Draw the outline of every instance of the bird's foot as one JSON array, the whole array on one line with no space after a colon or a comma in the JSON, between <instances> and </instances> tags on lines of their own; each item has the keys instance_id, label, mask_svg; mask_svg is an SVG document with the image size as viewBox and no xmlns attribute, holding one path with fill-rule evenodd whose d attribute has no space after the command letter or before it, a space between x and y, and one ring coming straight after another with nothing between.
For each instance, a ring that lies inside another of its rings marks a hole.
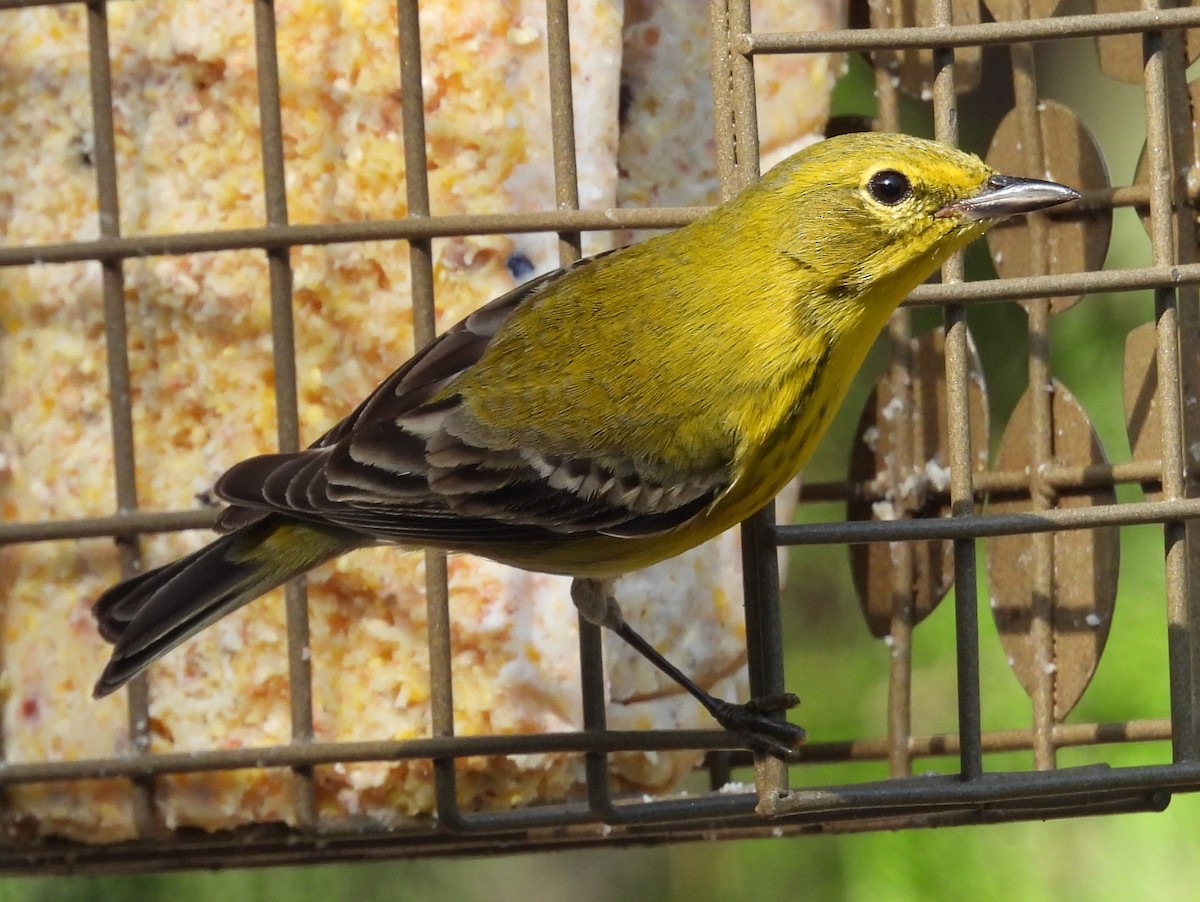
<instances>
[{"instance_id":1,"label":"bird's foot","mask_svg":"<svg viewBox=\"0 0 1200 902\"><path fill-rule=\"evenodd\" d=\"M775 719L771 716L790 709L800 704L798 697L790 692L776 695L757 697L741 705L714 698L710 712L722 727L744 738L750 747L756 751L764 752L787 762L797 761L799 757L799 746L804 742L806 734L803 728L787 722Z\"/></svg>"}]
</instances>

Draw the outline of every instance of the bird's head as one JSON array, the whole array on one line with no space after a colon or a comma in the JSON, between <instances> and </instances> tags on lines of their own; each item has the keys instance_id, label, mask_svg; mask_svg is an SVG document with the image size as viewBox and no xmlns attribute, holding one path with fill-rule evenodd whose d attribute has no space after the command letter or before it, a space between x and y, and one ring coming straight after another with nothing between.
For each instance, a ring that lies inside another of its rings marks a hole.
<instances>
[{"instance_id":1,"label":"bird's head","mask_svg":"<svg viewBox=\"0 0 1200 902\"><path fill-rule=\"evenodd\" d=\"M1076 191L1057 183L1000 174L972 155L932 141L894 134L861 133L838 136L808 147L774 167L754 189L765 219L776 220L775 247L834 297L859 297L868 287L888 295L905 295L951 255L1004 217L1034 212L1078 198Z\"/></svg>"}]
</instances>

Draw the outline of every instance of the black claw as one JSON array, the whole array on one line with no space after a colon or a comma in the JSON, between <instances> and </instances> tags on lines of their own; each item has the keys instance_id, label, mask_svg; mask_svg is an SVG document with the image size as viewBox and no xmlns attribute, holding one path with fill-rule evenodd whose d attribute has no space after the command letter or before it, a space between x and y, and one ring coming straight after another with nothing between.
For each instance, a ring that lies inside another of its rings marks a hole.
<instances>
[{"instance_id":1,"label":"black claw","mask_svg":"<svg viewBox=\"0 0 1200 902\"><path fill-rule=\"evenodd\" d=\"M773 740L759 736L746 736L747 741L753 750L767 754L787 763L797 763L801 760L799 748L790 744ZM801 729L801 741L804 734Z\"/></svg>"},{"instance_id":2,"label":"black claw","mask_svg":"<svg viewBox=\"0 0 1200 902\"><path fill-rule=\"evenodd\" d=\"M790 762L798 760L800 747L806 736L804 729L788 722L775 720L768 716L795 707L800 701L794 694L784 693L779 695L755 698L744 704L736 704L720 701L712 713L714 717L722 727L745 738L751 748Z\"/></svg>"},{"instance_id":3,"label":"black claw","mask_svg":"<svg viewBox=\"0 0 1200 902\"><path fill-rule=\"evenodd\" d=\"M611 595L603 596L606 606L603 615L599 614L594 603L605 586L596 582L577 581L573 589L573 596L585 617L612 630L650 662L698 700L723 728L744 738L751 749L769 754L790 763L799 759L799 746L807 736L802 728L773 717L799 705L798 697L789 692L755 698L744 704L734 704L714 697L696 684L665 658L623 620Z\"/></svg>"},{"instance_id":4,"label":"black claw","mask_svg":"<svg viewBox=\"0 0 1200 902\"><path fill-rule=\"evenodd\" d=\"M787 692L774 695L762 696L750 699L743 706L746 710L761 714L768 714L781 713L796 707L801 703L799 697L793 693Z\"/></svg>"}]
</instances>

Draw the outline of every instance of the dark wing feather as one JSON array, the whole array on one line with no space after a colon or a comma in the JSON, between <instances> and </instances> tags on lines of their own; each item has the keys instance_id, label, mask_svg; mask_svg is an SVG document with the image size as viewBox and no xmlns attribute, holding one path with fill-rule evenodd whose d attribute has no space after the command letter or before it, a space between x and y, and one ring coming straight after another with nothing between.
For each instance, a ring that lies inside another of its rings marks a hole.
<instances>
[{"instance_id":1,"label":"dark wing feather","mask_svg":"<svg viewBox=\"0 0 1200 902\"><path fill-rule=\"evenodd\" d=\"M649 535L675 527L701 512L725 487L724 474L710 474L664 486L648 480L638 462L604 455L563 458L535 448L493 448L473 436L473 429L456 396L442 391L479 360L510 315L547 285L587 260L524 284L467 317L422 350L369 395L352 414L331 429L305 452L259 456L235 465L217 482L217 494L232 505L220 518L223 529L240 526L274 512L348 528L382 541L416 544L435 543L451 547L553 539L590 533L623 536Z\"/></svg>"},{"instance_id":2,"label":"dark wing feather","mask_svg":"<svg viewBox=\"0 0 1200 902\"><path fill-rule=\"evenodd\" d=\"M609 251L547 273L528 281L481 307L426 345L367 396L353 412L312 444L311 449L332 446L344 439L362 423L397 416L428 401L446 385L480 359L491 340L512 313L547 285L574 269L608 255Z\"/></svg>"},{"instance_id":3,"label":"dark wing feather","mask_svg":"<svg viewBox=\"0 0 1200 902\"><path fill-rule=\"evenodd\" d=\"M366 423L401 414L429 400L446 384L477 361L508 316L546 284L586 261L582 260L572 266L550 272L524 283L475 311L420 350L371 392L352 413L336 424L300 454L268 454L249 459L234 466L222 476L217 485L217 495L232 505L221 513L215 528L228 532L259 520L268 512L289 510L286 506L273 503L260 495L273 470L289 459L336 446ZM387 490L383 479L371 481L381 493ZM402 453L405 441L400 437L394 449ZM385 481L389 485L398 481L389 476ZM420 479L423 490L427 490L425 482Z\"/></svg>"}]
</instances>

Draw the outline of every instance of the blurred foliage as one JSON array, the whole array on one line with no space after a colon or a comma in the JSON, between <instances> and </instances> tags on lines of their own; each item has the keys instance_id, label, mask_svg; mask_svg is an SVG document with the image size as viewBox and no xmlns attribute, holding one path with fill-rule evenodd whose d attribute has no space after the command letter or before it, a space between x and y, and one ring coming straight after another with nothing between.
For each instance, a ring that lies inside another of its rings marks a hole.
<instances>
[{"instance_id":1,"label":"blurred foliage","mask_svg":"<svg viewBox=\"0 0 1200 902\"><path fill-rule=\"evenodd\" d=\"M129 902L167 898L175 902L219 898L337 902L448 900L500 902L569 899L581 902L635 898L694 901L791 898L864 900L975 899L1191 899L1200 883L1200 861L1192 840L1200 827L1200 798L1183 795L1162 814L1128 815L1054 822L507 856L109 878L22 878L0 882L0 902ZM884 734L887 646L870 638L863 627L842 551L800 547L791 553L785 619L789 642L789 687L805 700L797 717L822 739ZM1122 531L1121 590L1108 648L1092 685L1072 721L1168 716L1161 529L1141 528ZM1119 362L1128 330L1153 316L1151 297L1144 293L1089 297L1053 323L1053 370L1090 414L1111 459L1126 460ZM1039 77L1046 93L1073 108L1096 133L1118 184L1129 184L1143 139L1141 91L1101 75L1090 40L1039 45ZM968 315L987 372L994 443L1026 383L1025 314L1017 304L975 305ZM917 732L952 731L955 726L953 603L949 598L915 633L914 728ZM1007 667L988 611L986 583L979 586L985 728L1024 726L1029 720L1028 701ZM1010 96L1002 49L986 51L984 86L960 100L964 145L981 152ZM877 350L805 478L815 481L842 478L853 426L882 359ZM1150 245L1131 211L1119 211L1108 268L1148 264ZM1063 751L1063 766L1103 761L1116 765L1168 762L1168 746ZM873 75L856 57L835 96L835 113L873 112ZM884 777L882 764L797 769L796 782L813 785ZM914 102L903 108L906 130L930 134L929 106ZM809 505L800 512L804 520L841 519L841 505ZM992 770L1031 767L1029 754L988 757ZM971 278L989 276L987 253L977 246L968 257ZM940 312L916 311L915 329L939 327ZM918 761L918 770L954 771L954 759ZM1137 500L1138 489L1121 489L1122 500Z\"/></svg>"}]
</instances>

